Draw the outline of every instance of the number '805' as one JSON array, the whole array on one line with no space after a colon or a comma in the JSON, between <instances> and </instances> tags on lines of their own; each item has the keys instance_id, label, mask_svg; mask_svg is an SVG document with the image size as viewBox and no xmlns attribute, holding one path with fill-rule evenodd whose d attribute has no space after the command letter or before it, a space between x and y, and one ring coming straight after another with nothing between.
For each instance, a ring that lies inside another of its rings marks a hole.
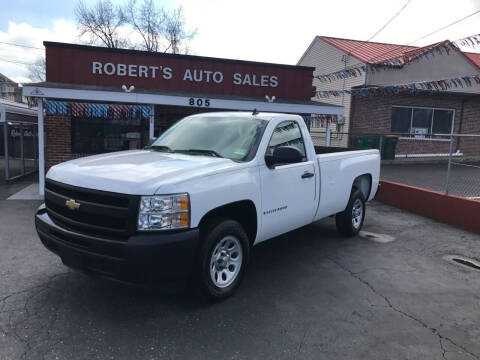
<instances>
[{"instance_id":1,"label":"number '805'","mask_svg":"<svg viewBox=\"0 0 480 360\"><path fill-rule=\"evenodd\" d=\"M194 98L190 98L189 101L189 105L192 106L205 107L209 107L210 105L210 99Z\"/></svg>"}]
</instances>

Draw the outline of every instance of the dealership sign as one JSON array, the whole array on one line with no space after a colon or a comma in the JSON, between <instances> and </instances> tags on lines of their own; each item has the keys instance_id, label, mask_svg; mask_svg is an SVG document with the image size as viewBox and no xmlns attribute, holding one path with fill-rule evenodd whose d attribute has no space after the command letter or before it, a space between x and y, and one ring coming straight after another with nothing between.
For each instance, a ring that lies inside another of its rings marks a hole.
<instances>
[{"instance_id":1,"label":"dealership sign","mask_svg":"<svg viewBox=\"0 0 480 360\"><path fill-rule=\"evenodd\" d=\"M132 64L121 64L105 63L94 61L92 63L92 74L97 75L120 76L134 78L150 78L154 79L158 76L166 80L170 80L174 77L172 68L165 66L152 66ZM231 80L233 84L240 85L268 87L278 87L278 76L262 75L249 74L234 73ZM224 74L220 71L194 69L186 68L182 77L183 81L214 83L221 84L224 80Z\"/></svg>"},{"instance_id":2,"label":"dealership sign","mask_svg":"<svg viewBox=\"0 0 480 360\"><path fill-rule=\"evenodd\" d=\"M254 97L274 96L278 98L308 100L313 96L312 77L314 68L286 65L272 64L244 61L158 53L150 53L139 51L45 42L47 82L64 83L75 85L93 85L111 87L133 86L137 89L148 89L209 94L218 94Z\"/></svg>"}]
</instances>

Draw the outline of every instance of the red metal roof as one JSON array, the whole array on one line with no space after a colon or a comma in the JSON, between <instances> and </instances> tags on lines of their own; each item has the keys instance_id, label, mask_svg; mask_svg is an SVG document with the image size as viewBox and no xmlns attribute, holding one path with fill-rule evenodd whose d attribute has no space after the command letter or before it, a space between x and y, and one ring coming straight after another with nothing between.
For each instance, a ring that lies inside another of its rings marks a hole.
<instances>
[{"instance_id":1,"label":"red metal roof","mask_svg":"<svg viewBox=\"0 0 480 360\"><path fill-rule=\"evenodd\" d=\"M318 36L318 38L346 53L351 55L360 61L365 63L378 62L400 56L409 51L417 49L415 46L411 46L392 44L345 39L322 36Z\"/></svg>"},{"instance_id":2,"label":"red metal roof","mask_svg":"<svg viewBox=\"0 0 480 360\"><path fill-rule=\"evenodd\" d=\"M405 56L412 60L419 56L423 51L428 50L437 46L442 46L451 43L447 40L421 47L393 44L355 40L322 36L318 36L316 37L344 52L349 54L358 60L365 63L378 63L390 59L398 57ZM473 64L480 68L480 54L476 53L462 52Z\"/></svg>"},{"instance_id":3,"label":"red metal roof","mask_svg":"<svg viewBox=\"0 0 480 360\"><path fill-rule=\"evenodd\" d=\"M478 67L480 68L480 53L474 53L464 52L465 56L473 63Z\"/></svg>"}]
</instances>

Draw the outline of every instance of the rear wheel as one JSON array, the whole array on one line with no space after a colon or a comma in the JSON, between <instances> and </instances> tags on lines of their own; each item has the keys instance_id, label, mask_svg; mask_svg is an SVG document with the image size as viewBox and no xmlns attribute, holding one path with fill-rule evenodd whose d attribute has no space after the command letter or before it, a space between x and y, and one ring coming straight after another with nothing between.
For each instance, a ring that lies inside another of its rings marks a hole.
<instances>
[{"instance_id":1,"label":"rear wheel","mask_svg":"<svg viewBox=\"0 0 480 360\"><path fill-rule=\"evenodd\" d=\"M346 236L355 236L362 228L365 216L365 200L363 195L361 191L355 188L354 188L352 192L348 203L346 208L343 212L336 214L336 226L338 231L342 234Z\"/></svg>"},{"instance_id":2,"label":"rear wheel","mask_svg":"<svg viewBox=\"0 0 480 360\"><path fill-rule=\"evenodd\" d=\"M199 268L197 284L202 295L213 300L220 300L231 296L235 291L239 285L245 271L249 258L250 245L246 234L242 226L237 222L233 220L218 219L211 222L205 226L202 236L202 243L199 255Z\"/></svg>"}]
</instances>

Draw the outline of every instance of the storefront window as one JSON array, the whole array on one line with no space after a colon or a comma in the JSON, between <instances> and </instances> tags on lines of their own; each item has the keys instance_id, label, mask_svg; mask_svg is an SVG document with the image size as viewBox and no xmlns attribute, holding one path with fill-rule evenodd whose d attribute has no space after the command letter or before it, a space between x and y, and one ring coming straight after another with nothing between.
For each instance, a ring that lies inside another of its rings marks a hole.
<instances>
[{"instance_id":1,"label":"storefront window","mask_svg":"<svg viewBox=\"0 0 480 360\"><path fill-rule=\"evenodd\" d=\"M141 118L125 119L114 119L90 117L72 117L72 152L77 153L85 153L92 154L142 148L141 133Z\"/></svg>"},{"instance_id":2,"label":"storefront window","mask_svg":"<svg viewBox=\"0 0 480 360\"><path fill-rule=\"evenodd\" d=\"M444 133L446 134L451 133L452 129L453 117L453 111L451 110L440 110L436 109L434 112L433 119L433 125L432 132L435 133Z\"/></svg>"},{"instance_id":3,"label":"storefront window","mask_svg":"<svg viewBox=\"0 0 480 360\"><path fill-rule=\"evenodd\" d=\"M148 125L147 119L150 117L150 107L143 105L108 104L94 103L67 102L49 100L45 102L45 110L47 115L58 115L64 117L68 117L71 121L71 149L72 153L91 154L110 152L122 150L139 149L146 145L142 140L142 134L146 133Z\"/></svg>"},{"instance_id":4,"label":"storefront window","mask_svg":"<svg viewBox=\"0 0 480 360\"><path fill-rule=\"evenodd\" d=\"M412 112L412 108L397 107L393 107L392 110L391 133L400 133L405 134L410 132L410 128Z\"/></svg>"},{"instance_id":5,"label":"storefront window","mask_svg":"<svg viewBox=\"0 0 480 360\"><path fill-rule=\"evenodd\" d=\"M454 110L446 109L429 108L421 107L413 107L395 106L392 107L391 130L392 133L397 133L406 135L411 134L417 137L424 137L431 134L447 134L451 133L454 119Z\"/></svg>"}]
</instances>

